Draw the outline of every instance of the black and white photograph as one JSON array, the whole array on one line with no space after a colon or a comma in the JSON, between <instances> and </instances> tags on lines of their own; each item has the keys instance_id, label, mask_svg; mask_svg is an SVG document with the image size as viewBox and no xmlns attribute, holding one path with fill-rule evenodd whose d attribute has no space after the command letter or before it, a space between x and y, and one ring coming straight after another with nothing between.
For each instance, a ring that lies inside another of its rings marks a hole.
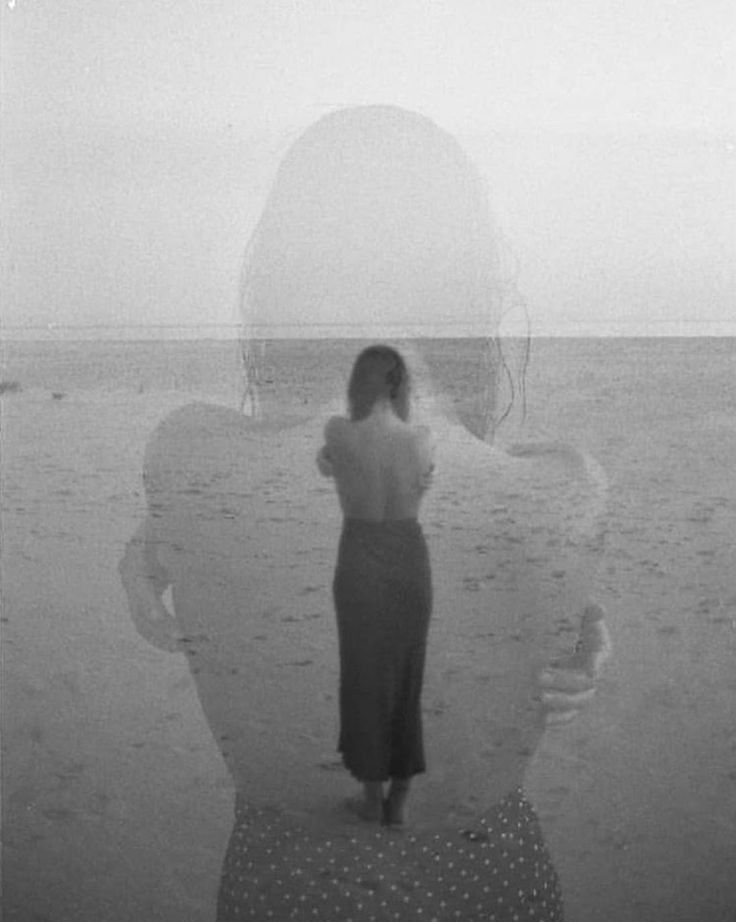
<instances>
[{"instance_id":1,"label":"black and white photograph","mask_svg":"<svg viewBox=\"0 0 736 922\"><path fill-rule=\"evenodd\" d=\"M719 0L4 0L0 17L0 732L0 917L10 922L736 922L736 6Z\"/></svg>"}]
</instances>

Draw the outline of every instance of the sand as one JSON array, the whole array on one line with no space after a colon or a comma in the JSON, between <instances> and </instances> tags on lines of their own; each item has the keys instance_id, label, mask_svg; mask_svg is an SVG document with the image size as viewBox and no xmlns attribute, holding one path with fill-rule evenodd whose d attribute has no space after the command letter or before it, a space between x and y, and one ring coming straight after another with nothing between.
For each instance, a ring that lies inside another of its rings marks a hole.
<instances>
[{"instance_id":1,"label":"sand","mask_svg":"<svg viewBox=\"0 0 736 922\"><path fill-rule=\"evenodd\" d=\"M139 523L145 505L140 476L145 444L158 421L193 399L237 403L234 392L206 379L153 380L83 381L61 368L30 374L28 361L11 355L3 375L20 379L24 389L2 397L3 905L5 920L210 920L232 817L232 783L204 716L184 656L163 653L142 641L131 622L116 568L124 547ZM611 499L605 549L593 595L606 608L614 649L591 705L572 723L547 733L526 773L526 785L537 805L563 883L568 922L733 922L736 905L736 733L734 729L736 622L735 344L733 340L642 342L569 342L540 348L530 371L530 430L551 433L593 453L608 474ZM329 584L334 516L314 539L319 548L318 584ZM294 412L322 412L320 385L313 385ZM335 772L335 791L351 790L349 780ZM282 488L274 472L271 497L277 502ZM264 547L264 556L273 563L279 549ZM314 520L316 506L307 506L302 520Z\"/></svg>"}]
</instances>

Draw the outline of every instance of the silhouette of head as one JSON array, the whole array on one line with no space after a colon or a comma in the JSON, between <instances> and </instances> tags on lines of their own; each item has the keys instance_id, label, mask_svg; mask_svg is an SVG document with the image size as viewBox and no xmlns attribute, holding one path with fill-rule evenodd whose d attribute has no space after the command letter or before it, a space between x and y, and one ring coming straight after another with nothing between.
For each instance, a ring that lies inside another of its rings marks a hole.
<instances>
[{"instance_id":1,"label":"silhouette of head","mask_svg":"<svg viewBox=\"0 0 736 922\"><path fill-rule=\"evenodd\" d=\"M455 139L424 116L392 106L363 106L339 110L320 119L302 134L283 157L249 248L243 279L243 309L254 337L270 338L270 329L297 329L302 336L424 337L447 324L481 327L485 336L492 331L496 247L484 185L479 173Z\"/></svg>"},{"instance_id":2,"label":"silhouette of head","mask_svg":"<svg viewBox=\"0 0 736 922\"><path fill-rule=\"evenodd\" d=\"M448 390L447 373L435 374L429 339L461 335L475 338L475 376L450 381L451 388L465 387L456 404L458 416L473 433L483 438L494 423L499 369L505 365L495 337L505 296L499 265L498 243L482 178L455 138L422 115L392 106L358 106L329 113L304 131L284 155L247 251L241 283L241 304L246 328L243 353L252 405L258 406L258 356L248 343L284 335L308 339L327 337L415 341L430 370L434 386Z\"/></svg>"},{"instance_id":3,"label":"silhouette of head","mask_svg":"<svg viewBox=\"0 0 736 922\"><path fill-rule=\"evenodd\" d=\"M348 405L351 419L358 421L368 416L378 401L389 401L398 416L406 422L409 415L409 392L410 386L408 370L402 357L393 347L382 345L375 345L362 350L354 364L348 386Z\"/></svg>"}]
</instances>

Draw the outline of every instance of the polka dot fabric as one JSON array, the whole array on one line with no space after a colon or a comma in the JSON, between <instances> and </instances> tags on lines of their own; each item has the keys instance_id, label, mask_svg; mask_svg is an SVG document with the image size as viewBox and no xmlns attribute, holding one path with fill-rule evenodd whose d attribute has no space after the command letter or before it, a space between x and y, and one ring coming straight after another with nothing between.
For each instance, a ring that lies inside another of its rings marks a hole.
<instances>
[{"instance_id":1,"label":"polka dot fabric","mask_svg":"<svg viewBox=\"0 0 736 922\"><path fill-rule=\"evenodd\" d=\"M479 921L488 922L561 922L563 915L560 890L537 817L519 788L481 818L475 827L454 831L400 831L378 826L366 827L354 836L338 830L332 839L300 829L289 817L276 811L248 809L240 800L236 805L236 820L225 860L219 895L217 922L252 919L295 920L299 922L391 922L417 919L423 922Z\"/></svg>"}]
</instances>

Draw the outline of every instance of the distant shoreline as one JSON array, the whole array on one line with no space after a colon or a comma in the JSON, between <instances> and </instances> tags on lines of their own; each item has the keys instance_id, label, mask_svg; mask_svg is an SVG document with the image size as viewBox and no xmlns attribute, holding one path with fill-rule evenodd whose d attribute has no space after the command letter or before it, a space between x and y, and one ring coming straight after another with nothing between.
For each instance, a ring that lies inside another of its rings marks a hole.
<instances>
[{"instance_id":1,"label":"distant shoreline","mask_svg":"<svg viewBox=\"0 0 736 922\"><path fill-rule=\"evenodd\" d=\"M238 341L245 331L240 327L220 325L131 327L123 328L55 325L51 327L7 328L0 330L0 342L108 342L188 341ZM663 338L736 338L736 322L706 321L656 324L577 324L550 328L532 323L529 333L532 339ZM295 341L401 339L473 339L486 336L488 332L467 328L453 328L448 325L424 325L415 331L402 327L393 332L384 328L380 330L368 326L322 327L314 325L306 329L294 327L273 327L249 333L251 339L270 341ZM520 328L501 332L504 338L525 338L528 333Z\"/></svg>"}]
</instances>

